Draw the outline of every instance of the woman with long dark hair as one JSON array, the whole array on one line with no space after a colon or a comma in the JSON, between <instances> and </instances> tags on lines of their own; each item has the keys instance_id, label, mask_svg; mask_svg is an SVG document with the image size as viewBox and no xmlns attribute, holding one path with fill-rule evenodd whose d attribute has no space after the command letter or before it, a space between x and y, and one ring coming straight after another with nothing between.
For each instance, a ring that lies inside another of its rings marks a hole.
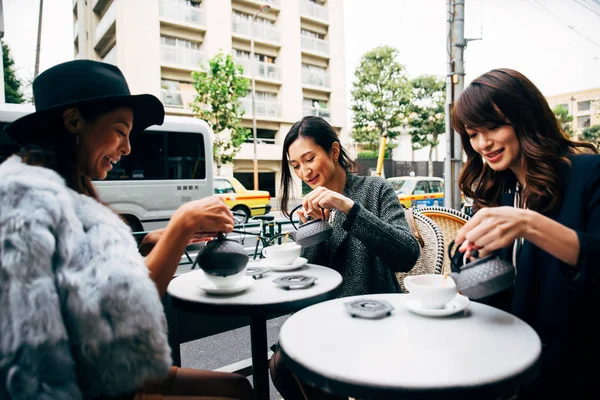
<instances>
[{"instance_id":1,"label":"woman with long dark hair","mask_svg":"<svg viewBox=\"0 0 600 400\"><path fill-rule=\"evenodd\" d=\"M131 231L116 213L102 203L92 185L92 179L104 180L114 164L131 152L129 137L164 120L164 108L156 97L148 94L132 95L120 70L113 65L87 60L77 60L54 66L38 76L33 84L36 112L21 118L6 127L7 134L24 149L0 164L0 325L0 398L5 399L156 399L253 398L252 388L246 379L239 375L172 367L165 315L160 301L188 243L195 238L205 239L233 230L233 216L223 200L216 196L183 204L174 214L146 258L139 253Z\"/></svg>"},{"instance_id":2,"label":"woman with long dark hair","mask_svg":"<svg viewBox=\"0 0 600 400\"><path fill-rule=\"evenodd\" d=\"M476 214L457 234L456 241L469 258L474 249L481 255L496 251L512 262L517 272L512 289L487 300L492 304L505 309L529 323L538 333L543 343L541 377L521 395L536 398L589 398L596 389L594 364L600 355L599 330L592 307L600 304L599 276L600 244L600 159L593 145L574 141L565 134L544 97L532 82L517 71L497 68L475 79L456 102L452 114L453 127L460 133L467 160L458 183L465 196L473 198Z\"/></svg>"},{"instance_id":3,"label":"woman with long dark hair","mask_svg":"<svg viewBox=\"0 0 600 400\"><path fill-rule=\"evenodd\" d=\"M281 186L283 193L281 200L281 209L285 215L289 215L288 205L293 185L292 172L313 190L303 198L298 215L304 224L308 218L325 218L333 225L333 234L328 241L302 249L302 256L307 258L309 262L330 267L341 273L343 280L338 297L382 293L398 293L400 288L394 272L406 272L413 268L420 253L418 242L409 230L403 209L391 185L383 177L359 176L352 173L354 164L343 147L333 127L324 118L308 116L294 124L284 139L281 168ZM279 353L275 352L271 362L271 375L276 386L287 400L302 399L300 391L289 371L279 361ZM309 398L327 398L329 396L307 385L304 390L310 393Z\"/></svg>"}]
</instances>

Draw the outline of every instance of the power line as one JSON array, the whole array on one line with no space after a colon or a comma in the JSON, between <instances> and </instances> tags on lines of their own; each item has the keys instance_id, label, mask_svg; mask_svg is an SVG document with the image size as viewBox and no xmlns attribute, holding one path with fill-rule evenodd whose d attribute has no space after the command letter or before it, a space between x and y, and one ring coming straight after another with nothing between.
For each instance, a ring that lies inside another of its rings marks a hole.
<instances>
[{"instance_id":1,"label":"power line","mask_svg":"<svg viewBox=\"0 0 600 400\"><path fill-rule=\"evenodd\" d=\"M571 25L567 22L551 11L542 4L537 0L532 0L536 3L547 12L556 18L564 24L570 29L591 43L600 48L600 44L594 41L577 30L574 25Z\"/></svg>"},{"instance_id":2,"label":"power line","mask_svg":"<svg viewBox=\"0 0 600 400\"><path fill-rule=\"evenodd\" d=\"M580 2L580 0L573 0L573 1L582 6L593 12L599 16L600 16L600 13L599 13L595 10L590 7L584 3Z\"/></svg>"}]
</instances>

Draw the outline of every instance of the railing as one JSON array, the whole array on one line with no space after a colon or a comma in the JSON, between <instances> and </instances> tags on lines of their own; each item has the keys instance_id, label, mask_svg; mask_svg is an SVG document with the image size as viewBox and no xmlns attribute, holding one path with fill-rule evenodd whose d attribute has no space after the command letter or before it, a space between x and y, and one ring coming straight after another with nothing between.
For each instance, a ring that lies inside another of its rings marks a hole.
<instances>
[{"instance_id":1,"label":"railing","mask_svg":"<svg viewBox=\"0 0 600 400\"><path fill-rule=\"evenodd\" d=\"M179 21L188 22L199 25L206 26L206 16L204 10L200 7L194 7L168 0L161 0L159 4L159 16Z\"/></svg>"},{"instance_id":2,"label":"railing","mask_svg":"<svg viewBox=\"0 0 600 400\"><path fill-rule=\"evenodd\" d=\"M116 17L116 1L113 1L99 22L95 30L94 37L97 43L106 33L115 21Z\"/></svg>"},{"instance_id":3,"label":"railing","mask_svg":"<svg viewBox=\"0 0 600 400\"><path fill-rule=\"evenodd\" d=\"M303 108L303 116L316 116L321 117L328 121L332 120L331 119L331 113L329 109L318 109L310 107L307 107Z\"/></svg>"},{"instance_id":4,"label":"railing","mask_svg":"<svg viewBox=\"0 0 600 400\"><path fill-rule=\"evenodd\" d=\"M248 36L252 36L256 38L272 41L279 42L280 38L280 34L279 30L270 25L262 23L255 22L253 28L253 35L251 35L251 21L232 16L232 32L239 33Z\"/></svg>"},{"instance_id":5,"label":"railing","mask_svg":"<svg viewBox=\"0 0 600 400\"><path fill-rule=\"evenodd\" d=\"M306 70L302 70L302 83L312 85L324 87L330 87L330 79L329 75L325 72L317 72Z\"/></svg>"},{"instance_id":6,"label":"railing","mask_svg":"<svg viewBox=\"0 0 600 400\"><path fill-rule=\"evenodd\" d=\"M279 67L275 64L258 61L253 62L248 59L244 59L236 57L235 62L243 67L244 71L244 75L251 77L251 68L254 67L254 77L262 77L270 79L280 79Z\"/></svg>"},{"instance_id":7,"label":"railing","mask_svg":"<svg viewBox=\"0 0 600 400\"><path fill-rule=\"evenodd\" d=\"M276 118L280 117L280 104L277 102L256 99L255 102L256 117L263 117ZM241 99L241 103L246 115L252 115L252 100L250 96L245 98Z\"/></svg>"},{"instance_id":8,"label":"railing","mask_svg":"<svg viewBox=\"0 0 600 400\"><path fill-rule=\"evenodd\" d=\"M105 56L102 61L108 63L115 65L116 65L117 53L117 46L115 45Z\"/></svg>"},{"instance_id":9,"label":"railing","mask_svg":"<svg viewBox=\"0 0 600 400\"><path fill-rule=\"evenodd\" d=\"M164 90L165 89L161 90L161 96L164 106L171 107L182 107L184 106L181 93L180 92Z\"/></svg>"},{"instance_id":10,"label":"railing","mask_svg":"<svg viewBox=\"0 0 600 400\"><path fill-rule=\"evenodd\" d=\"M301 35L301 47L302 49L311 51L324 54L329 54L329 42L325 40L311 37L309 36Z\"/></svg>"},{"instance_id":11,"label":"railing","mask_svg":"<svg viewBox=\"0 0 600 400\"><path fill-rule=\"evenodd\" d=\"M197 68L206 62L206 54L198 50L181 48L162 44L161 47L161 62L171 64L179 65L191 68Z\"/></svg>"},{"instance_id":12,"label":"railing","mask_svg":"<svg viewBox=\"0 0 600 400\"><path fill-rule=\"evenodd\" d=\"M303 14L323 20L328 20L328 9L323 6L307 0L301 0L301 13Z\"/></svg>"}]
</instances>

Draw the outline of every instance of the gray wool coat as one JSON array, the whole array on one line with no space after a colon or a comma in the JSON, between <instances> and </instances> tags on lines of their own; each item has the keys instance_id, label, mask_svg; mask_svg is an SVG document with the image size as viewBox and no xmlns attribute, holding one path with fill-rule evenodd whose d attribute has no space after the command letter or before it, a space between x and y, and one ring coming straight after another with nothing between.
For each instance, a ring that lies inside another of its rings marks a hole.
<instances>
[{"instance_id":1,"label":"gray wool coat","mask_svg":"<svg viewBox=\"0 0 600 400\"><path fill-rule=\"evenodd\" d=\"M307 258L311 263L328 266L338 271L344 277L338 297L382 293L396 293L402 291L393 272L406 272L413 268L420 253L419 244L408 228L403 209L391 185L383 177L359 176L348 173L343 195L353 200L361 207L350 227L343 227L347 216L341 212L336 212L332 221L333 233L328 242L318 244L302 250L302 256Z\"/></svg>"},{"instance_id":2,"label":"gray wool coat","mask_svg":"<svg viewBox=\"0 0 600 400\"><path fill-rule=\"evenodd\" d=\"M157 291L129 229L114 212L93 199L68 189L60 176L49 169L27 165L14 155L0 165L0 399L79 399L135 392L147 379L160 379L168 373L171 363L171 355L167 340L165 316Z\"/></svg>"}]
</instances>

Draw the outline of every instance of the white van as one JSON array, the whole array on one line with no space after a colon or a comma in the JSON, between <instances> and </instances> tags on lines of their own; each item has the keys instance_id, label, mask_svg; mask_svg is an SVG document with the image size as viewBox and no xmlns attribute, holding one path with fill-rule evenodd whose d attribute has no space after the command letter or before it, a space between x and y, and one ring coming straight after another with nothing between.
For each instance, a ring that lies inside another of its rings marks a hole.
<instances>
[{"instance_id":1,"label":"white van","mask_svg":"<svg viewBox=\"0 0 600 400\"><path fill-rule=\"evenodd\" d=\"M109 173L105 181L93 181L101 199L126 218L134 231L147 231L164 227L175 210L184 203L213 195L212 131L205 121L190 117L166 116L163 125L150 127L142 132L130 136L132 150L130 155L123 158ZM34 111L34 106L28 105L0 104L0 162L20 149L4 132L4 126L18 118Z\"/></svg>"}]
</instances>

